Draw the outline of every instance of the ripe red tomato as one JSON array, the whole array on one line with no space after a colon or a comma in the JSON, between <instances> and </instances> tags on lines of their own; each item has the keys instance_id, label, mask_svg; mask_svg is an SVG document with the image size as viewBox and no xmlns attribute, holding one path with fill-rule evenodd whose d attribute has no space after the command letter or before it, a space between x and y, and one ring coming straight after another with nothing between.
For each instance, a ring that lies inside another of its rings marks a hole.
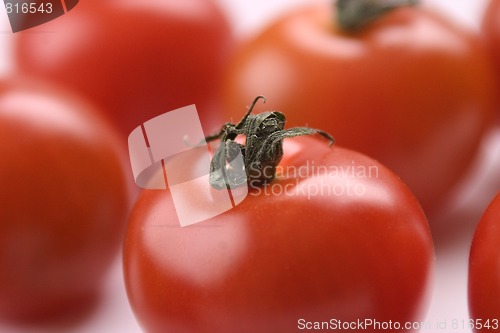
<instances>
[{"instance_id":1,"label":"ripe red tomato","mask_svg":"<svg viewBox=\"0 0 500 333\"><path fill-rule=\"evenodd\" d=\"M500 88L500 1L496 0L492 0L486 9L485 14L483 21L482 29L485 35L493 57L494 63L496 67L497 80L499 83L499 90ZM500 89L499 92L500 95Z\"/></svg>"},{"instance_id":2,"label":"ripe red tomato","mask_svg":"<svg viewBox=\"0 0 500 333\"><path fill-rule=\"evenodd\" d=\"M469 279L468 283L469 307L470 316L474 324L475 332L498 332L500 329L500 250L499 246L500 242L500 192L492 202L483 215L477 227L472 244L469 261Z\"/></svg>"},{"instance_id":3,"label":"ripe red tomato","mask_svg":"<svg viewBox=\"0 0 500 333\"><path fill-rule=\"evenodd\" d=\"M490 119L494 102L492 75L486 53L478 38L424 7L396 9L356 33L343 33L334 22L330 2L299 9L278 20L259 35L242 46L232 61L224 85L225 111L236 120L243 104L260 93L269 99L269 108L286 112L290 126L308 126L321 128L331 133L340 145L362 152L380 161L401 176L421 202L426 213L432 213L465 171L476 151L481 137Z\"/></svg>"},{"instance_id":4,"label":"ripe red tomato","mask_svg":"<svg viewBox=\"0 0 500 333\"><path fill-rule=\"evenodd\" d=\"M212 130L211 125L221 123L217 118L220 107L214 97L214 92L218 87L221 69L225 61L232 43L232 36L226 19L212 1L202 0L113 0L82 2L66 15L39 27L15 34L15 59L17 71L39 76L75 90L103 109L114 123L118 125L126 139L132 130L146 121L160 114L187 105L196 104L203 124L208 132Z\"/></svg>"},{"instance_id":5,"label":"ripe red tomato","mask_svg":"<svg viewBox=\"0 0 500 333\"><path fill-rule=\"evenodd\" d=\"M121 242L130 204L127 180L125 176L126 156L116 134L90 106L57 89L17 80L0 81L0 272L0 317L21 320L36 320L74 310L94 299L98 291L100 283L109 266L116 257Z\"/></svg>"},{"instance_id":6,"label":"ripe red tomato","mask_svg":"<svg viewBox=\"0 0 500 333\"><path fill-rule=\"evenodd\" d=\"M220 215L187 227L179 227L170 190L144 190L131 213L124 246L124 274L129 300L135 314L144 330L148 332L176 331L180 333L231 332L294 332L301 327L309 327L317 321L331 321L331 325L343 325L338 320L343 322L369 319L404 323L421 319L427 304L434 255L431 237L426 219L417 201L399 178L375 161L358 153L338 147L331 148L323 141L305 137L284 141L285 153L276 179L265 187L251 190L240 204ZM183 179L193 179L198 159L185 155L176 162ZM189 183L182 191L194 203L207 193L203 199L213 200L214 188L207 192Z\"/></svg>"}]
</instances>

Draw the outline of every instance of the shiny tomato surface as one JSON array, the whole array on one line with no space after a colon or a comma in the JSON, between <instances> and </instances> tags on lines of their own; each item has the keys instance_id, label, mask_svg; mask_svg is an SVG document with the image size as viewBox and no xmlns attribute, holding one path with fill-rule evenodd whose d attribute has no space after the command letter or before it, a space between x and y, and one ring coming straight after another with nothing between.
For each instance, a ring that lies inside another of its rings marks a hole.
<instances>
[{"instance_id":1,"label":"shiny tomato surface","mask_svg":"<svg viewBox=\"0 0 500 333\"><path fill-rule=\"evenodd\" d=\"M423 319L430 293L434 260L433 246L427 221L418 202L400 179L376 161L358 153L338 147L328 147L324 140L304 137L284 140L285 154L277 172L277 178L265 187L251 188L242 202L224 213L196 224L180 228L178 220L179 206L174 204L171 190L144 190L135 206L131 215L124 245L124 274L128 295L133 311L145 332L205 333L262 332L294 332L323 321L342 322L368 319L399 322L403 332L411 332L403 326L407 322ZM176 199L183 196L193 212L200 210L199 201L213 200L213 205L219 205L217 190L210 188L207 180L201 183L186 183L180 195L176 187ZM176 161L180 173L186 179L193 179L198 163L197 155L185 154ZM361 327L352 332L364 332Z\"/></svg>"},{"instance_id":2,"label":"shiny tomato surface","mask_svg":"<svg viewBox=\"0 0 500 333\"><path fill-rule=\"evenodd\" d=\"M0 81L0 305L0 316L18 320L38 320L57 317L80 307L95 298L105 274L118 253L130 205L128 182L126 176L126 155L119 142L117 132L99 116L93 107L57 88L50 88L42 84L15 79Z\"/></svg>"},{"instance_id":3,"label":"shiny tomato surface","mask_svg":"<svg viewBox=\"0 0 500 333\"><path fill-rule=\"evenodd\" d=\"M489 124L494 104L493 72L485 48L478 37L425 7L400 8L390 12L355 33L344 32L335 24L333 7L330 2L305 6L280 18L240 48L231 63L224 86L225 109L228 118L238 119L244 105L256 95L265 95L268 99L267 109L285 112L290 126L309 126L323 129L331 133L340 145L362 152L380 161L402 177L415 194L428 214L434 213L466 170L474 156L481 138Z\"/></svg>"}]
</instances>

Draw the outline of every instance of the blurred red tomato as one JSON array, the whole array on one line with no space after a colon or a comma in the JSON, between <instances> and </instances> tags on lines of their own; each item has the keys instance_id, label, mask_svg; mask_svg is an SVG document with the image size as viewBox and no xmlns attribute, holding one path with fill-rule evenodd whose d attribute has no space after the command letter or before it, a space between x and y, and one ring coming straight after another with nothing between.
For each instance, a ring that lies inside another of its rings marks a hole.
<instances>
[{"instance_id":1,"label":"blurred red tomato","mask_svg":"<svg viewBox=\"0 0 500 333\"><path fill-rule=\"evenodd\" d=\"M126 155L118 141L118 136L90 107L59 90L17 80L0 82L0 272L0 316L18 319L39 319L72 310L96 296L100 282L116 255L121 241L130 203L124 169L126 165Z\"/></svg>"},{"instance_id":2,"label":"blurred red tomato","mask_svg":"<svg viewBox=\"0 0 500 333\"><path fill-rule=\"evenodd\" d=\"M482 28L483 31L494 58L494 62L496 67L497 79L499 88L498 93L500 95L500 6L500 1L496 0L492 0L486 9ZM500 108L500 102L498 107ZM499 97L499 102L500 100L500 96Z\"/></svg>"},{"instance_id":3,"label":"blurred red tomato","mask_svg":"<svg viewBox=\"0 0 500 333\"><path fill-rule=\"evenodd\" d=\"M477 228L473 239L469 261L469 291L469 310L472 321L474 332L500 332L500 219L500 192L492 202L485 212L480 221Z\"/></svg>"},{"instance_id":4,"label":"blurred red tomato","mask_svg":"<svg viewBox=\"0 0 500 333\"><path fill-rule=\"evenodd\" d=\"M491 69L485 51L478 38L424 7L395 9L356 33L342 32L335 22L330 2L320 5L312 5L293 12L278 20L259 35L245 44L232 60L225 84L225 111L236 120L241 112L241 107L254 96L261 94L269 98L268 108L285 112L290 125L319 127L333 134L339 144L362 152L379 160L398 174L409 185L428 213L434 210L464 173L474 155L492 113L494 95Z\"/></svg>"},{"instance_id":5,"label":"blurred red tomato","mask_svg":"<svg viewBox=\"0 0 500 333\"><path fill-rule=\"evenodd\" d=\"M232 36L226 19L212 1L202 0L112 0L82 2L66 15L39 27L16 34L15 60L19 71L40 76L76 90L101 107L120 128L125 139L134 128L146 121L169 110L196 103L203 124L208 132L212 130L211 125L221 123L217 117L220 107L214 97L214 92L218 87L221 69L225 61L232 43Z\"/></svg>"},{"instance_id":6,"label":"blurred red tomato","mask_svg":"<svg viewBox=\"0 0 500 333\"><path fill-rule=\"evenodd\" d=\"M179 227L170 190L144 190L131 213L124 248L124 272L129 301L143 329L147 332L208 333L259 332L263 333L292 332L309 327L315 321L339 320L343 322L370 319L401 323L401 332L410 332L403 326L405 322L423 319L430 289L434 255L431 237L426 219L417 201L398 177L377 162L358 153L337 147L331 148L323 141L305 137L284 141L285 154L278 170L277 178L267 186L250 190L246 198L234 208L208 220L186 227ZM168 163L176 163L183 179L192 179L200 174L195 170L198 159L189 154ZM189 182L182 190L195 207L200 196L217 204L214 189L203 190ZM355 332L376 331L369 327L351 330ZM209 187L207 175L205 186Z\"/></svg>"}]
</instances>

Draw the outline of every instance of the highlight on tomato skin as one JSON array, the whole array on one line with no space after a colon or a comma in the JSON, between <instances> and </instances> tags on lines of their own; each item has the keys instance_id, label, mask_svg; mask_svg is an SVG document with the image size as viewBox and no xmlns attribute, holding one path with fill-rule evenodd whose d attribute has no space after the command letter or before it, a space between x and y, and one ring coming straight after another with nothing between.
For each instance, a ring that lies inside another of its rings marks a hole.
<instances>
[{"instance_id":1,"label":"highlight on tomato skin","mask_svg":"<svg viewBox=\"0 0 500 333\"><path fill-rule=\"evenodd\" d=\"M423 320L430 300L434 267L434 250L428 223L419 203L399 178L376 161L361 154L336 146L332 148L323 140L311 136L284 140L284 155L273 181L262 188L250 188L246 197L241 203L219 215L188 227L180 227L171 190L144 190L131 213L125 239L123 258L125 284L132 309L143 330L147 332L234 332L236 326L239 332L292 332L297 330L301 319L312 321L372 319L402 323ZM196 210L198 200L208 201L218 191L210 187L207 174L205 184L210 190L200 190L199 183L188 182L176 187L176 196L195 201L191 209ZM180 168L186 180L199 174L196 169L198 154L187 154L172 163Z\"/></svg>"},{"instance_id":2,"label":"highlight on tomato skin","mask_svg":"<svg viewBox=\"0 0 500 333\"><path fill-rule=\"evenodd\" d=\"M469 261L468 298L470 317L478 323L474 328L474 333L487 332L497 332L500 328L500 250L499 246L500 242L500 192L492 201L484 213L479 222L471 246Z\"/></svg>"},{"instance_id":3,"label":"highlight on tomato skin","mask_svg":"<svg viewBox=\"0 0 500 333\"><path fill-rule=\"evenodd\" d=\"M14 324L50 322L87 312L96 306L104 277L117 257L131 203L132 192L129 188L126 153L119 141L119 135L90 104L63 89L44 82L13 77L0 80L0 276L0 318Z\"/></svg>"},{"instance_id":4,"label":"highlight on tomato skin","mask_svg":"<svg viewBox=\"0 0 500 333\"><path fill-rule=\"evenodd\" d=\"M289 126L305 126L318 127L332 134L340 145L366 154L378 160L400 176L420 201L427 215L432 219L468 169L477 152L483 136L490 127L495 104L495 85L491 63L484 44L477 33L471 32L422 5L417 7L401 8L391 11L355 33L347 33L336 27L331 2L306 5L286 14L272 23L259 34L243 43L231 60L224 82L224 110L227 119L238 119L238 111L254 96L263 93L268 99L267 109L286 112Z\"/></svg>"}]
</instances>

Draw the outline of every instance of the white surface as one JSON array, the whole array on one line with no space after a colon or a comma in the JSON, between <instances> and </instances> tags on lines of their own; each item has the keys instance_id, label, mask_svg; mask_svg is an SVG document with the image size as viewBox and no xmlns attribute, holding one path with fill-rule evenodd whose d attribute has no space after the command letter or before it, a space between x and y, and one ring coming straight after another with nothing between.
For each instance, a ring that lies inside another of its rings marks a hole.
<instances>
[{"instance_id":1,"label":"white surface","mask_svg":"<svg viewBox=\"0 0 500 333\"><path fill-rule=\"evenodd\" d=\"M432 328L421 332L471 332L467 329L451 329L452 320L468 320L467 303L467 263L470 243L475 226L483 210L500 187L500 130L496 130L486 139L479 157L469 176L462 185L462 194L450 203L450 209L440 217L439 227L434 228L437 258L435 289L427 319ZM140 331L127 302L122 276L120 261L116 262L106 282L103 298L97 309L84 319L73 325L54 324L44 328L9 327L0 325L0 332L24 333L63 332L135 333ZM255 33L271 20L285 10L291 7L310 2L310 0L254 0L250 1L218 0L230 17L238 36L245 37ZM484 8L484 0L429 0L428 4L447 11L468 27L476 28ZM10 51L9 46L12 36L5 11L1 6L0 11L0 75L9 72ZM439 330L436 326L444 321L448 324L446 330Z\"/></svg>"}]
</instances>

